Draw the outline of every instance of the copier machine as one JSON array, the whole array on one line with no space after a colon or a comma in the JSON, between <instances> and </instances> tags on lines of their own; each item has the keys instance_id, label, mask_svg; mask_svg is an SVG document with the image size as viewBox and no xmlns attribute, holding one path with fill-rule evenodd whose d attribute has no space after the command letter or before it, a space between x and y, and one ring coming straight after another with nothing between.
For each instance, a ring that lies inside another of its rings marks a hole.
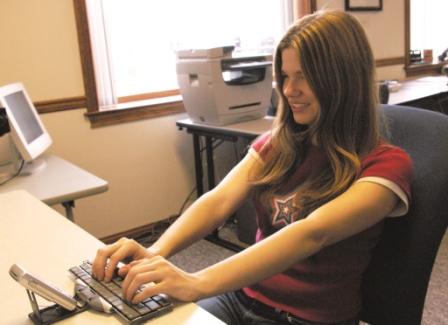
<instances>
[{"instance_id":1,"label":"copier machine","mask_svg":"<svg viewBox=\"0 0 448 325\"><path fill-rule=\"evenodd\" d=\"M261 118L266 115L272 93L272 56L265 56L261 55L249 56L233 55L234 46L191 50L177 50L177 78L186 111L191 119L196 122L212 125L223 125Z\"/></svg>"}]
</instances>

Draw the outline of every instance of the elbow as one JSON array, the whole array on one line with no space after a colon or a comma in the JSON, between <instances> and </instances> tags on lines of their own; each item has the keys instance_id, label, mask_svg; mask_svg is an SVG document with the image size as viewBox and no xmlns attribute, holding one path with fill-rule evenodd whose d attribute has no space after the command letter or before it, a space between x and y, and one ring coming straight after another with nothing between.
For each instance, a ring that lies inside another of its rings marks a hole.
<instances>
[{"instance_id":1,"label":"elbow","mask_svg":"<svg viewBox=\"0 0 448 325\"><path fill-rule=\"evenodd\" d=\"M325 230L317 226L314 222L310 222L308 219L304 219L297 223L299 227L302 228L303 234L300 245L302 246L306 246L308 251L308 257L318 252L333 243L331 236Z\"/></svg>"},{"instance_id":2,"label":"elbow","mask_svg":"<svg viewBox=\"0 0 448 325\"><path fill-rule=\"evenodd\" d=\"M229 209L225 200L216 192L216 191L212 190L204 194L203 194L197 202L200 202L200 206L206 211L209 218L212 218L218 221L224 221L229 213Z\"/></svg>"},{"instance_id":3,"label":"elbow","mask_svg":"<svg viewBox=\"0 0 448 325\"><path fill-rule=\"evenodd\" d=\"M313 250L313 254L318 252L328 246L332 243L329 237L329 236L319 229L314 229L308 234L307 238Z\"/></svg>"}]
</instances>

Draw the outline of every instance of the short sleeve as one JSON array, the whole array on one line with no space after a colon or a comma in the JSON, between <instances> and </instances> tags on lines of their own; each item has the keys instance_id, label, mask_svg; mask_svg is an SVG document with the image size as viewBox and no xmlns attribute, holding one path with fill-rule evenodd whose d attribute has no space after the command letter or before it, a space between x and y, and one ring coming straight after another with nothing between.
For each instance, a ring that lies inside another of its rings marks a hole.
<instances>
[{"instance_id":1,"label":"short sleeve","mask_svg":"<svg viewBox=\"0 0 448 325\"><path fill-rule=\"evenodd\" d=\"M412 168L412 161L408 154L403 150L394 146L386 144L382 144L366 157L362 160L361 173L357 181L359 182L364 181L374 182L382 185L390 189L398 196L400 201L395 208L388 216L400 216L406 214L409 208L411 196Z\"/></svg>"},{"instance_id":2,"label":"short sleeve","mask_svg":"<svg viewBox=\"0 0 448 325\"><path fill-rule=\"evenodd\" d=\"M270 151L272 147L270 143L271 136L271 132L266 132L261 135L254 140L249 151L249 154L253 155L256 159L259 159L264 160L264 159L269 151Z\"/></svg>"}]
</instances>

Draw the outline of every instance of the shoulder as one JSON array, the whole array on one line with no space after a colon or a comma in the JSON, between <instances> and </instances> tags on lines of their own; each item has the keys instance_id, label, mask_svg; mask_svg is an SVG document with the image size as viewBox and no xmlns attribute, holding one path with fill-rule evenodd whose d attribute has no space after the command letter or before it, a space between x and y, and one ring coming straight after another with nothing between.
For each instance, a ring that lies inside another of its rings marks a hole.
<instances>
[{"instance_id":1,"label":"shoulder","mask_svg":"<svg viewBox=\"0 0 448 325\"><path fill-rule=\"evenodd\" d=\"M399 174L403 177L410 179L412 176L412 161L407 152L400 148L384 142L379 145L361 160L361 176L385 176Z\"/></svg>"},{"instance_id":2,"label":"shoulder","mask_svg":"<svg viewBox=\"0 0 448 325\"><path fill-rule=\"evenodd\" d=\"M272 135L270 131L269 131L267 132L266 132L257 137L253 142L251 146L254 150L258 152L262 151L263 148L267 146L270 146Z\"/></svg>"},{"instance_id":3,"label":"shoulder","mask_svg":"<svg viewBox=\"0 0 448 325\"><path fill-rule=\"evenodd\" d=\"M271 138L272 140L272 135L271 131L269 131L262 134L255 139L252 143L249 151L255 158L262 159L266 156L271 149L272 147Z\"/></svg>"},{"instance_id":4,"label":"shoulder","mask_svg":"<svg viewBox=\"0 0 448 325\"><path fill-rule=\"evenodd\" d=\"M401 203L390 216L396 216L405 214L408 209L411 196L411 185L413 174L412 161L409 155L402 149L387 143L381 143L361 160L361 171L357 182L364 181L377 183L389 188L400 198Z\"/></svg>"}]
</instances>

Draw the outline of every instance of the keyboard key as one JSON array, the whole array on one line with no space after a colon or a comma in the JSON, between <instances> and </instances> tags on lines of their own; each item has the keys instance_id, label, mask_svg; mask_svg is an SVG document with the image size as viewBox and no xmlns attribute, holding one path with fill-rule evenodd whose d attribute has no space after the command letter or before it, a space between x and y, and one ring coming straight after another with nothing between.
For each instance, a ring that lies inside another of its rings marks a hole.
<instances>
[{"instance_id":1,"label":"keyboard key","mask_svg":"<svg viewBox=\"0 0 448 325\"><path fill-rule=\"evenodd\" d=\"M161 306L156 302L151 299L148 299L142 302L150 309L153 310L158 310Z\"/></svg>"},{"instance_id":2,"label":"keyboard key","mask_svg":"<svg viewBox=\"0 0 448 325\"><path fill-rule=\"evenodd\" d=\"M137 311L138 312L143 315L144 314L152 310L150 309L142 303L138 303L140 304L134 305L134 307Z\"/></svg>"},{"instance_id":3,"label":"keyboard key","mask_svg":"<svg viewBox=\"0 0 448 325\"><path fill-rule=\"evenodd\" d=\"M132 319L136 318L141 315L140 314L127 305L123 303L123 304L117 306L118 311L119 310L129 318Z\"/></svg>"},{"instance_id":4,"label":"keyboard key","mask_svg":"<svg viewBox=\"0 0 448 325\"><path fill-rule=\"evenodd\" d=\"M159 303L159 304L163 306L167 306L171 304L171 302L169 302L166 298L161 295L157 295L153 297L152 298L152 299Z\"/></svg>"},{"instance_id":5,"label":"keyboard key","mask_svg":"<svg viewBox=\"0 0 448 325\"><path fill-rule=\"evenodd\" d=\"M124 279L117 275L117 269L115 270L113 279L109 282L99 281L92 277L92 270L90 262L85 262L80 265L70 268L69 271L76 277L80 279L91 288L91 290L100 296L111 304L119 316L128 324L135 324L156 316L164 312L172 309L172 303L162 295L158 295L148 298L140 304L132 304L124 300L121 286ZM140 288L137 292L141 292Z\"/></svg>"}]
</instances>

